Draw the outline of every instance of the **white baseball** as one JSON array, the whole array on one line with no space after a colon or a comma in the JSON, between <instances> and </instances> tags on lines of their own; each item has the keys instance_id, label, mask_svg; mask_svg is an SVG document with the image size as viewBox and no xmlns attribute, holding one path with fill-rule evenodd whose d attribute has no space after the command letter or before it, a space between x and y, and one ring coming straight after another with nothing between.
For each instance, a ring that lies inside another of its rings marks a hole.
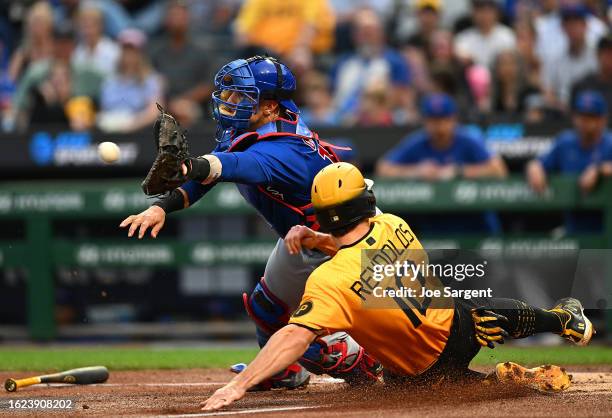
<instances>
[{"instance_id":1,"label":"white baseball","mask_svg":"<svg viewBox=\"0 0 612 418\"><path fill-rule=\"evenodd\" d=\"M115 162L119 159L120 155L120 148L116 143L112 142L103 142L98 145L98 153L101 160L105 162L110 164Z\"/></svg>"}]
</instances>

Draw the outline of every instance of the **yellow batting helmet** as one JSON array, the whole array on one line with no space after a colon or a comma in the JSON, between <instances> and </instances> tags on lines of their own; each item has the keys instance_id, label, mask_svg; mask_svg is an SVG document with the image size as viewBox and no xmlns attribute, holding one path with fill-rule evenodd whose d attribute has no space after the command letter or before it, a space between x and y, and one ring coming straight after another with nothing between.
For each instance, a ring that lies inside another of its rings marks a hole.
<instances>
[{"instance_id":1,"label":"yellow batting helmet","mask_svg":"<svg viewBox=\"0 0 612 418\"><path fill-rule=\"evenodd\" d=\"M354 165L344 162L329 165L321 170L314 178L311 193L311 198L317 219L323 232L337 231L351 226L360 220L374 216L376 212L376 200L372 191L373 181L364 178L360 171Z\"/></svg>"}]
</instances>

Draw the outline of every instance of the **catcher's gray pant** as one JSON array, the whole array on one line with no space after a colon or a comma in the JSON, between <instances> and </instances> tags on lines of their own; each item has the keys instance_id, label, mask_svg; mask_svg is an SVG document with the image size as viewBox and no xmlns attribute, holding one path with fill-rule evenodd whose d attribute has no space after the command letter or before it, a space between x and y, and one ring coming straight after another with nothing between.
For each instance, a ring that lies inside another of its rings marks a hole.
<instances>
[{"instance_id":1,"label":"catcher's gray pant","mask_svg":"<svg viewBox=\"0 0 612 418\"><path fill-rule=\"evenodd\" d=\"M295 311L299 305L303 294L306 282L311 272L330 257L318 251L303 250L300 254L294 255L289 254L283 239L279 239L267 262L263 279L255 288L250 297L245 297L245 305L251 317L257 324L257 335L260 346L264 346L271 334L286 324L291 313ZM339 332L325 337L311 345L301 362L309 371L319 374L326 373L335 377L346 378L342 371L354 370L358 372L358 368L351 367L356 361L362 358L362 349L347 333Z\"/></svg>"},{"instance_id":2,"label":"catcher's gray pant","mask_svg":"<svg viewBox=\"0 0 612 418\"><path fill-rule=\"evenodd\" d=\"M283 239L279 239L275 247L269 257L265 268L264 279L268 289L279 299L287 305L291 312L295 311L299 306L305 287L306 281L311 273L320 265L324 262L330 259L330 257L321 252L304 249L300 254L294 255L289 254Z\"/></svg>"}]
</instances>

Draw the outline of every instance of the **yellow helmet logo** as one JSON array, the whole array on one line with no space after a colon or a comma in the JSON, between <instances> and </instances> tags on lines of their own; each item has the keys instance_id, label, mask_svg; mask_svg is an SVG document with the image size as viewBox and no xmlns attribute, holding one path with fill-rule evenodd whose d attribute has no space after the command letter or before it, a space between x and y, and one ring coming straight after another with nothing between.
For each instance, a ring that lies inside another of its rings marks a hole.
<instances>
[{"instance_id":1,"label":"yellow helmet logo","mask_svg":"<svg viewBox=\"0 0 612 418\"><path fill-rule=\"evenodd\" d=\"M311 193L312 202L315 209L329 208L351 200L362 194L367 187L366 181L360 171L354 165L344 162L329 165L321 170L314 178Z\"/></svg>"}]
</instances>

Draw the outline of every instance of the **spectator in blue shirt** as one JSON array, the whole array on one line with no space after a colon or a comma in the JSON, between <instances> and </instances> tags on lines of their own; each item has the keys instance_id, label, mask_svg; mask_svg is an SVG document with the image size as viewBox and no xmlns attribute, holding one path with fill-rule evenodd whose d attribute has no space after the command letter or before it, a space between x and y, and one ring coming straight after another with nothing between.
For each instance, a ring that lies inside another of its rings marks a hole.
<instances>
[{"instance_id":1,"label":"spectator in blue shirt","mask_svg":"<svg viewBox=\"0 0 612 418\"><path fill-rule=\"evenodd\" d=\"M162 102L163 92L160 77L152 69L145 58L143 50L147 37L141 32L135 29L128 29L120 33L119 42L122 47L116 73L104 82L101 89L100 112L98 116L98 125L104 132L132 132L151 125L157 117L159 112L156 107L156 102Z\"/></svg>"},{"instance_id":2,"label":"spectator in blue shirt","mask_svg":"<svg viewBox=\"0 0 612 418\"><path fill-rule=\"evenodd\" d=\"M388 47L386 43L383 24L379 16L372 10L367 9L357 12L354 18L352 30L353 40L356 47L356 51L341 57L331 73L333 96L333 102L340 120L351 120L358 109L365 90L373 83L385 83L391 86L393 106L396 110L394 117L394 123L403 123L414 117L410 70L404 58L396 51Z\"/></svg>"},{"instance_id":3,"label":"spectator in blue shirt","mask_svg":"<svg viewBox=\"0 0 612 418\"><path fill-rule=\"evenodd\" d=\"M387 153L378 163L377 170L379 176L413 178L427 180L444 180L456 177L472 178L493 177L501 178L507 176L507 169L502 159L491 154L486 147L483 139L459 126L457 122L457 109L454 100L446 94L433 94L426 97L423 101L421 110L424 117L425 128L409 135L398 145Z\"/></svg>"},{"instance_id":4,"label":"spectator in blue shirt","mask_svg":"<svg viewBox=\"0 0 612 418\"><path fill-rule=\"evenodd\" d=\"M497 177L502 178L507 175L507 169L502 159L490 153L485 146L483 139L458 126L456 105L453 99L445 94L433 94L424 98L420 111L424 117L425 129L411 134L382 158L377 165L377 174L381 176L420 179L429 181L446 180L457 177L470 178ZM428 215L416 217L412 216L412 222L423 231L432 234L439 233L446 234L450 231L457 233L470 233L487 232L495 235L502 231L499 220L493 211L484 213L443 216Z\"/></svg>"},{"instance_id":5,"label":"spectator in blue shirt","mask_svg":"<svg viewBox=\"0 0 612 418\"><path fill-rule=\"evenodd\" d=\"M557 138L550 150L539 158L530 162L527 167L527 179L530 185L536 192L541 193L545 192L547 188L547 175L551 173L578 175L578 184L583 193L588 193L592 191L601 177L612 176L612 133L606 129L607 123L607 104L602 94L593 90L587 90L578 94L574 104L573 113L573 119L574 129L562 132ZM601 217L585 216L575 216L571 214L566 214L566 227L569 233L601 230Z\"/></svg>"},{"instance_id":6,"label":"spectator in blue shirt","mask_svg":"<svg viewBox=\"0 0 612 418\"><path fill-rule=\"evenodd\" d=\"M607 104L601 93L594 91L585 91L578 95L574 105L574 113L573 117L574 129L562 132L557 138L551 149L539 158L530 162L527 168L527 176L529 183L535 191L542 193L547 189L547 173L573 174L579 174L579 184L584 193L588 193L594 188L600 175L610 175L612 163L612 133L606 129L607 123Z\"/></svg>"}]
</instances>

